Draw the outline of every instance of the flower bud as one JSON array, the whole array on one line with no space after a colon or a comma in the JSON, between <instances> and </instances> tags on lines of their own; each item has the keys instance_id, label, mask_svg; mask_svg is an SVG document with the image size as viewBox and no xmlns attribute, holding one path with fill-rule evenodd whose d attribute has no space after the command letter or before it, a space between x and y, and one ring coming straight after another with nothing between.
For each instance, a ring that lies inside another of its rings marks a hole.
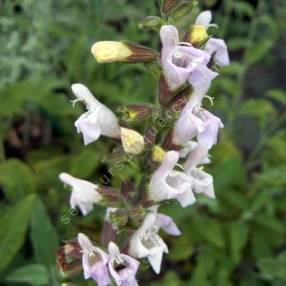
<instances>
[{"instance_id":1,"label":"flower bud","mask_svg":"<svg viewBox=\"0 0 286 286\"><path fill-rule=\"evenodd\" d=\"M157 145L153 147L152 154L152 160L156 162L161 162L163 159L165 155L165 151L159 146Z\"/></svg>"},{"instance_id":2,"label":"flower bud","mask_svg":"<svg viewBox=\"0 0 286 286\"><path fill-rule=\"evenodd\" d=\"M201 25L194 25L191 30L189 34L189 39L188 39L191 44L193 44L193 45L202 43L207 40L208 36L208 35L207 31L205 27Z\"/></svg>"},{"instance_id":3,"label":"flower bud","mask_svg":"<svg viewBox=\"0 0 286 286\"><path fill-rule=\"evenodd\" d=\"M110 213L110 220L112 224L113 225L117 228L120 228L126 225L128 220L128 215L126 211L127 210L122 209L118 209L115 211Z\"/></svg>"},{"instance_id":4,"label":"flower bud","mask_svg":"<svg viewBox=\"0 0 286 286\"><path fill-rule=\"evenodd\" d=\"M91 51L93 55L99 63L108 63L118 61L125 61L128 57L132 55L132 51L124 44L122 42L110 41L99 41L101 42L97 42L92 46Z\"/></svg>"},{"instance_id":5,"label":"flower bud","mask_svg":"<svg viewBox=\"0 0 286 286\"><path fill-rule=\"evenodd\" d=\"M138 25L140 29L147 30L152 30L159 31L160 27L164 24L164 22L161 17L155 16L147 16L140 21Z\"/></svg>"},{"instance_id":6,"label":"flower bud","mask_svg":"<svg viewBox=\"0 0 286 286\"><path fill-rule=\"evenodd\" d=\"M58 268L63 274L71 274L79 272L81 269L81 260L82 254L80 251L80 247L76 241L69 241L63 246L59 248L58 249L56 253L56 260Z\"/></svg>"},{"instance_id":7,"label":"flower bud","mask_svg":"<svg viewBox=\"0 0 286 286\"><path fill-rule=\"evenodd\" d=\"M158 57L158 53L149 48L136 44L124 42L110 41L99 41L92 45L91 52L96 59L100 63L123 62L146 62L154 60Z\"/></svg>"},{"instance_id":8,"label":"flower bud","mask_svg":"<svg viewBox=\"0 0 286 286\"><path fill-rule=\"evenodd\" d=\"M125 152L133 154L139 154L143 151L144 147L144 138L142 135L135 131L130 129L125 128L121 128L121 139L123 147L125 151Z\"/></svg>"}]
</instances>

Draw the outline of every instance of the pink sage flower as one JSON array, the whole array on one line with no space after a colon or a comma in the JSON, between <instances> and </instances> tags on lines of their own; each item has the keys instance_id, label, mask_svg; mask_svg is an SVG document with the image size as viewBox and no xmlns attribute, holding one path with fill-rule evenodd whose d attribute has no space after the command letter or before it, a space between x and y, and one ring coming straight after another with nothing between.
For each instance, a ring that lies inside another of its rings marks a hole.
<instances>
[{"instance_id":1,"label":"pink sage flower","mask_svg":"<svg viewBox=\"0 0 286 286\"><path fill-rule=\"evenodd\" d=\"M211 56L205 51L193 47L188 43L180 43L179 40L178 30L172 25L163 25L161 28L160 33L162 44L161 65L162 63L163 72L167 81L168 85L171 90L175 90L188 81L196 89L203 90L203 94L209 89L211 82L218 74L207 67Z\"/></svg>"},{"instance_id":2,"label":"pink sage flower","mask_svg":"<svg viewBox=\"0 0 286 286\"><path fill-rule=\"evenodd\" d=\"M175 151L170 151L166 153L162 162L158 169L153 173L149 186L149 198L155 202L159 202L164 200L177 199L182 206L183 207L193 204L196 200L191 190L192 184L191 178L186 174L182 172L173 170L179 159L179 153Z\"/></svg>"},{"instance_id":3,"label":"pink sage flower","mask_svg":"<svg viewBox=\"0 0 286 286\"><path fill-rule=\"evenodd\" d=\"M192 103L190 100L189 102L182 111L179 118L176 122L174 127L173 136L173 143L178 145L182 145L193 139L195 137L197 137L198 144L204 147L209 150L217 141L218 129L223 127L221 120L208 111L202 108L194 111Z\"/></svg>"},{"instance_id":4,"label":"pink sage flower","mask_svg":"<svg viewBox=\"0 0 286 286\"><path fill-rule=\"evenodd\" d=\"M109 259L108 264L109 271L111 276L114 280L117 286L138 286L138 284L135 277L138 270L139 264L139 262L135 259L125 254L121 254L117 245L113 242L109 242L108 249L109 255L110 255Z\"/></svg>"},{"instance_id":5,"label":"pink sage flower","mask_svg":"<svg viewBox=\"0 0 286 286\"><path fill-rule=\"evenodd\" d=\"M84 278L87 279L91 278L96 281L98 286L106 286L111 284L111 280L108 271L107 262L108 264L109 255L107 254L99 248L94 246L86 235L79 233L78 236L78 242L81 247L82 251L82 263L84 274Z\"/></svg>"}]
</instances>

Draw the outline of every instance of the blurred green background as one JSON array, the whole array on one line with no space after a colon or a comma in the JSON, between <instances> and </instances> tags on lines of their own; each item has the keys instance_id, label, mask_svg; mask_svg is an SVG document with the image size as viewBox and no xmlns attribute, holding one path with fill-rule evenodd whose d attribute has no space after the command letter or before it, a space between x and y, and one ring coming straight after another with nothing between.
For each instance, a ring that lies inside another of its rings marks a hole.
<instances>
[{"instance_id":1,"label":"blurred green background","mask_svg":"<svg viewBox=\"0 0 286 286\"><path fill-rule=\"evenodd\" d=\"M1 0L0 5L0 140L0 285L59 285L70 280L58 275L55 264L55 251L64 239L74 238L78 231L86 233L95 240L99 240L104 210L97 206L94 212L85 218L78 214L70 212L68 203L69 192L63 188L58 179L58 174L63 171L99 183L98 179L106 171L107 165L101 163L103 154L110 150L110 142L104 138L84 148L80 135L76 134L73 123L83 110L80 104L72 108L70 84L76 82L85 83L99 99L114 110L120 105L124 104L156 101L157 83L141 64L115 64L101 65L96 62L90 53L92 43L99 40L130 40L159 49L158 33L139 30L137 23L145 16L160 14L155 1L129 0L17 0ZM230 51L231 63L214 82L209 95L215 98L215 107L207 106L222 117L226 127L221 130L219 143L212 151L212 163L207 169L214 177L217 200L202 198L193 206L183 209L176 204L168 205L164 210L172 215L183 232L180 238L164 237L170 247L170 254L165 257L161 275L157 276L150 272L139 275L140 285L165 286L192 285L196 286L213 285L225 286L236 285L286 285L286 112L285 70L286 60L286 3L282 0L258 0L254 1L236 0L202 0L197 8L187 17L181 18L179 25L187 28L201 9L212 9L215 21L221 28L212 30L213 34L226 40ZM78 285L94 285L76 277Z\"/></svg>"}]
</instances>

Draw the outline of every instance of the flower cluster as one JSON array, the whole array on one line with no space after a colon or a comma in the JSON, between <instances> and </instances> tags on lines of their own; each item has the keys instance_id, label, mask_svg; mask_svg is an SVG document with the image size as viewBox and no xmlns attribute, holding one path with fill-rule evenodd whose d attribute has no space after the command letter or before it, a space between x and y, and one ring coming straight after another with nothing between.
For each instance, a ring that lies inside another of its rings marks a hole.
<instances>
[{"instance_id":1,"label":"flower cluster","mask_svg":"<svg viewBox=\"0 0 286 286\"><path fill-rule=\"evenodd\" d=\"M212 16L210 10L199 14L194 24L181 41L176 27L168 23L168 17L162 18L159 26L162 49L160 53L136 44L110 41L96 42L91 50L98 63L123 62L153 62L160 73L159 92L159 103L155 106L140 104L121 107L122 115L118 116L94 97L87 87L82 84L73 84L71 88L76 98L75 102L82 101L87 109L75 122L76 131L82 134L85 146L95 141L102 135L112 138L117 145L115 158L121 158L128 153L141 170L141 180L138 184L130 179L122 180L121 185L116 188L110 186L94 184L65 173L59 175L60 180L72 189L70 200L71 208L79 208L84 216L92 211L95 203L107 207L101 243L92 243L86 235L80 233L74 241L67 244L58 254L58 263L63 271L68 263L80 260L85 279L92 279L102 286L113 284L124 286L138 285L135 277L139 266L139 260L146 258L156 273L160 272L163 254L168 252L168 247L159 234L160 229L171 235L177 236L182 234L171 217L158 212L161 205L170 200L177 200L183 208L195 203L199 193L215 199L212 176L203 170L203 165L210 162L208 152L217 141L218 131L223 125L220 119L201 106L202 102L207 96L212 80L218 76L218 67L229 65L229 59L226 45L223 40L214 38L208 35L208 28L212 26L211 21ZM143 130L137 131L131 125L135 119L147 123ZM166 0L162 6L163 13L173 8L171 0ZM146 23L151 27L153 22L148 18Z\"/></svg>"}]
</instances>

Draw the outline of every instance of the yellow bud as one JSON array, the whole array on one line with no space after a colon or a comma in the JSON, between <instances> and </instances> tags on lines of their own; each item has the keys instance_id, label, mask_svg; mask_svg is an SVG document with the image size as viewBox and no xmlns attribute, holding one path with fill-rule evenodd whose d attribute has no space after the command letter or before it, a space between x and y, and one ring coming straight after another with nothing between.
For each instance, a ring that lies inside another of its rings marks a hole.
<instances>
[{"instance_id":1,"label":"yellow bud","mask_svg":"<svg viewBox=\"0 0 286 286\"><path fill-rule=\"evenodd\" d=\"M191 43L193 44L200 43L206 40L208 37L207 31L204 26L200 25L194 25L191 30L189 37Z\"/></svg>"},{"instance_id":2,"label":"yellow bud","mask_svg":"<svg viewBox=\"0 0 286 286\"><path fill-rule=\"evenodd\" d=\"M164 157L166 152L159 146L157 146L157 145L153 147L152 154L152 160L156 162L160 162L162 161Z\"/></svg>"},{"instance_id":3,"label":"yellow bud","mask_svg":"<svg viewBox=\"0 0 286 286\"><path fill-rule=\"evenodd\" d=\"M142 135L135 131L130 129L125 128L121 128L121 139L123 147L126 153L139 154L143 151L144 147L144 138Z\"/></svg>"},{"instance_id":4,"label":"yellow bud","mask_svg":"<svg viewBox=\"0 0 286 286\"><path fill-rule=\"evenodd\" d=\"M92 45L91 51L93 55L99 63L108 63L118 61L124 61L128 59L132 54L132 52L124 43L115 41L99 41Z\"/></svg>"}]
</instances>

